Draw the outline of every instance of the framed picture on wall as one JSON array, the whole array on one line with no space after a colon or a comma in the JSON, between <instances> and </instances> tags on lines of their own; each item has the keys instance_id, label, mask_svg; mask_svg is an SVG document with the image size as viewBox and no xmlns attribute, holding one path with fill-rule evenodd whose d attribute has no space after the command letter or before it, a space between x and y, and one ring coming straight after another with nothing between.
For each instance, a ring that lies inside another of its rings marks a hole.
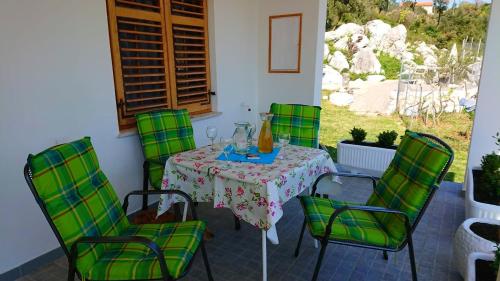
<instances>
[{"instance_id":1,"label":"framed picture on wall","mask_svg":"<svg viewBox=\"0 0 500 281\"><path fill-rule=\"evenodd\" d=\"M302 24L302 13L296 13L294 14L275 15L269 17L269 43L268 66L268 73L300 73L301 56Z\"/></svg>"}]
</instances>

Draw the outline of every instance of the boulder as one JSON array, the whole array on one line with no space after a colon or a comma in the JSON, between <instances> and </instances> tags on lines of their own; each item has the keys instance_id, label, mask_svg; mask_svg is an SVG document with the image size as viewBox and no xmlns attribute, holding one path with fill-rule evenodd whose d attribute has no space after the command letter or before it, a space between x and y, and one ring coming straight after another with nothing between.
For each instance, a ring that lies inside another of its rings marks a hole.
<instances>
[{"instance_id":1,"label":"boulder","mask_svg":"<svg viewBox=\"0 0 500 281\"><path fill-rule=\"evenodd\" d=\"M355 34L351 36L352 40L353 45L354 43L355 48L354 52L356 52L363 48L367 47L370 43L370 41L367 36L366 36L362 34Z\"/></svg>"},{"instance_id":2,"label":"boulder","mask_svg":"<svg viewBox=\"0 0 500 281\"><path fill-rule=\"evenodd\" d=\"M406 51L404 51L401 55L401 60L404 62L413 62L414 58L415 58L413 53Z\"/></svg>"},{"instance_id":3,"label":"boulder","mask_svg":"<svg viewBox=\"0 0 500 281\"><path fill-rule=\"evenodd\" d=\"M374 49L380 50L381 45L384 37L391 29L391 26L381 20L373 20L366 23L365 28L365 32L370 38L370 44L369 46Z\"/></svg>"},{"instance_id":4,"label":"boulder","mask_svg":"<svg viewBox=\"0 0 500 281\"><path fill-rule=\"evenodd\" d=\"M329 65L340 72L345 69L349 69L350 67L349 63L348 63L347 59L343 53L339 51L335 51L335 52L329 61Z\"/></svg>"},{"instance_id":5,"label":"boulder","mask_svg":"<svg viewBox=\"0 0 500 281\"><path fill-rule=\"evenodd\" d=\"M385 34L379 46L379 50L383 51L394 57L401 58L402 53L406 50L406 43L407 31L405 26L400 24L398 26L391 28L391 30Z\"/></svg>"},{"instance_id":6,"label":"boulder","mask_svg":"<svg viewBox=\"0 0 500 281\"><path fill-rule=\"evenodd\" d=\"M458 61L458 54L457 45L458 44L454 43L450 52L449 57L449 62L453 65L457 63Z\"/></svg>"},{"instance_id":7,"label":"boulder","mask_svg":"<svg viewBox=\"0 0 500 281\"><path fill-rule=\"evenodd\" d=\"M416 49L416 53L417 52L423 57L424 61L424 66L429 67L435 67L437 64L438 60L437 56L435 52L436 47L432 45L428 45L424 42L420 42L422 43L419 43Z\"/></svg>"},{"instance_id":8,"label":"boulder","mask_svg":"<svg viewBox=\"0 0 500 281\"><path fill-rule=\"evenodd\" d=\"M351 72L358 74L365 73L372 73L377 74L381 73L381 65L379 61L371 48L365 48L354 54L352 62Z\"/></svg>"},{"instance_id":9,"label":"boulder","mask_svg":"<svg viewBox=\"0 0 500 281\"><path fill-rule=\"evenodd\" d=\"M337 49L343 50L347 50L348 48L348 43L351 36L345 36L347 37L343 37L338 40L334 42L334 47Z\"/></svg>"},{"instance_id":10,"label":"boulder","mask_svg":"<svg viewBox=\"0 0 500 281\"><path fill-rule=\"evenodd\" d=\"M330 53L329 46L326 42L324 45L324 54L323 58L327 59L328 58Z\"/></svg>"},{"instance_id":11,"label":"boulder","mask_svg":"<svg viewBox=\"0 0 500 281\"><path fill-rule=\"evenodd\" d=\"M330 66L326 65L323 68L322 89L336 91L342 88L343 79L341 74L336 70Z\"/></svg>"},{"instance_id":12,"label":"boulder","mask_svg":"<svg viewBox=\"0 0 500 281\"><path fill-rule=\"evenodd\" d=\"M353 23L347 23L340 26L336 29L325 33L325 38L326 40L330 40L337 41L344 37L346 37L349 35L360 34L364 34L364 28L361 26L357 24Z\"/></svg>"}]
</instances>

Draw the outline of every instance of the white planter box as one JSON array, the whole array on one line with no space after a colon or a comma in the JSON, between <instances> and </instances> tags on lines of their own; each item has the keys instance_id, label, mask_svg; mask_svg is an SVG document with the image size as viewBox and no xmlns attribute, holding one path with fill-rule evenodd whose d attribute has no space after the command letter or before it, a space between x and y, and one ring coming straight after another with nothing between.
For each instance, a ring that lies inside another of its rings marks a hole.
<instances>
[{"instance_id":1,"label":"white planter box","mask_svg":"<svg viewBox=\"0 0 500 281\"><path fill-rule=\"evenodd\" d=\"M500 221L496 220L476 218L466 219L457 230L454 239L453 252L455 266L465 281L475 281L475 260L479 259L488 260L493 260L494 258L495 243L485 239L472 232L470 226L474 223L483 223L500 225Z\"/></svg>"},{"instance_id":2,"label":"white planter box","mask_svg":"<svg viewBox=\"0 0 500 281\"><path fill-rule=\"evenodd\" d=\"M386 170L393 158L396 150L392 149L375 147L366 146L339 142L337 145L337 159L338 163L344 165L356 168L366 169L378 172L383 172Z\"/></svg>"},{"instance_id":3,"label":"white planter box","mask_svg":"<svg viewBox=\"0 0 500 281\"><path fill-rule=\"evenodd\" d=\"M466 278L463 279L466 281L483 281L481 280L476 280L475 262L478 260L494 261L494 254L490 254L474 252L469 255L468 262L468 266L470 269ZM498 281L498 276L497 279Z\"/></svg>"},{"instance_id":4,"label":"white planter box","mask_svg":"<svg viewBox=\"0 0 500 281\"><path fill-rule=\"evenodd\" d=\"M473 177L472 168L468 168L466 178L466 198L465 202L466 212L466 218L474 218L472 217L481 218L486 218L500 220L500 206L496 205L488 204L480 202L474 200L474 184Z\"/></svg>"}]
</instances>

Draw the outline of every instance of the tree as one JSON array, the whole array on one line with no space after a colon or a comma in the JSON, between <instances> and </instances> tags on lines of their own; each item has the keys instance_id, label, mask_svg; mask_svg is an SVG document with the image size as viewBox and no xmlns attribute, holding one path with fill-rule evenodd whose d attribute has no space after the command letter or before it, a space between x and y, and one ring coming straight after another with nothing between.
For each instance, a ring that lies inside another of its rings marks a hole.
<instances>
[{"instance_id":1,"label":"tree","mask_svg":"<svg viewBox=\"0 0 500 281\"><path fill-rule=\"evenodd\" d=\"M448 6L448 0L434 0L433 2L435 9L438 14L438 16L437 27L440 24L442 15L446 10Z\"/></svg>"},{"instance_id":2,"label":"tree","mask_svg":"<svg viewBox=\"0 0 500 281\"><path fill-rule=\"evenodd\" d=\"M380 0L375 1L357 0L329 0L327 3L327 30L333 29L344 23L352 22L360 24L364 24L368 21L376 18L378 14L378 5Z\"/></svg>"}]
</instances>

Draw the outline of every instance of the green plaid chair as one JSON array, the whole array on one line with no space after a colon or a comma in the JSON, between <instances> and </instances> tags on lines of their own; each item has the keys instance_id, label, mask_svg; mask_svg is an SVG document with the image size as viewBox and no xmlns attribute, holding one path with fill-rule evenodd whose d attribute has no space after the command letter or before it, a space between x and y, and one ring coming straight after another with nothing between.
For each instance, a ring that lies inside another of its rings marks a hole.
<instances>
[{"instance_id":1,"label":"green plaid chair","mask_svg":"<svg viewBox=\"0 0 500 281\"><path fill-rule=\"evenodd\" d=\"M68 280L74 280L76 273L83 280L177 280L186 274L198 249L201 248L209 280L213 281L202 237L206 226L204 222L196 220L196 214L189 196L179 191L166 190L158 191L133 191L126 196L122 207L113 188L101 169L89 137L79 140L50 148L36 155L29 155L24 171L25 178L35 198L57 238L69 261ZM129 196L134 195L168 194L183 195L191 207L193 221L150 225L131 225L126 216Z\"/></svg>"},{"instance_id":2,"label":"green plaid chair","mask_svg":"<svg viewBox=\"0 0 500 281\"><path fill-rule=\"evenodd\" d=\"M434 136L407 131L396 151L395 156L386 171L378 181L372 177L363 175L332 173L327 173L320 176L313 185L312 196L301 196L300 200L304 211L305 217L295 254L298 255L306 224L313 237L321 241L321 248L312 280L317 279L322 261L327 245L331 243L383 250L385 259L387 259L387 251L397 252L401 250L408 244L413 280L417 280L414 254L412 240L412 234L435 192L446 174L453 160L453 151L447 144ZM368 178L372 180L374 191L365 205L338 201L317 197L316 190L317 184L322 178L333 175L340 176Z\"/></svg>"},{"instance_id":3,"label":"green plaid chair","mask_svg":"<svg viewBox=\"0 0 500 281\"><path fill-rule=\"evenodd\" d=\"M145 159L143 167L144 178L143 179L143 190L148 190L148 181L154 189L159 190L161 187L161 182L163 175L165 163L171 155L196 148L193 135L193 130L188 111L184 109L179 110L162 110L149 112L136 115L137 127ZM143 209L146 209L148 204L147 200L147 196L143 196Z\"/></svg>"},{"instance_id":4,"label":"green plaid chair","mask_svg":"<svg viewBox=\"0 0 500 281\"><path fill-rule=\"evenodd\" d=\"M271 122L272 133L274 139L277 139L279 134L286 133L290 133L290 144L314 148L318 148L319 144L319 138L320 116L321 108L322 107L296 104L281 104L273 103L270 108L270 112L274 115Z\"/></svg>"}]
</instances>

